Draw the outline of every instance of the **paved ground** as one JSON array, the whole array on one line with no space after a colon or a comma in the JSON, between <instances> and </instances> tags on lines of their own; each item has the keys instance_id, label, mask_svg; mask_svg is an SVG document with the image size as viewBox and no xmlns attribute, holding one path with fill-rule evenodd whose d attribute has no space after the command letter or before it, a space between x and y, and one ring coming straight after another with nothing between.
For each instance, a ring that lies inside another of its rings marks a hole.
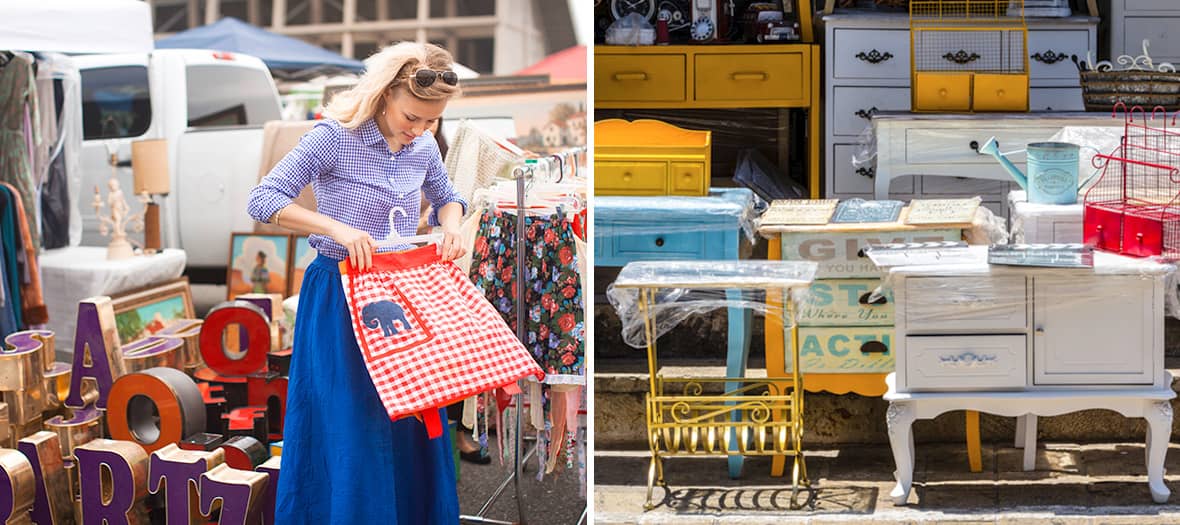
<instances>
[{"instance_id":1,"label":"paved ground","mask_svg":"<svg viewBox=\"0 0 1180 525\"><path fill-rule=\"evenodd\" d=\"M806 458L813 485L803 510L790 509L791 491L781 478L769 477L770 459L748 458L742 480L729 480L723 458L672 458L666 464L667 489L655 488L656 509L643 513L648 457L645 452L598 451L595 460L595 524L651 524L674 523L678 525L782 523L836 524L855 523L926 523L993 524L1038 523L1060 525L1138 524L1180 524L1180 495L1173 495L1170 505L1153 505L1147 488L1142 443L1098 444L1039 444L1036 471L1021 472L1022 450L1000 444L984 444L983 472L969 473L964 445L918 443L915 482L906 507L895 506L889 499L894 465L888 446L846 446L836 450L807 450ZM1180 445L1172 445L1168 455L1168 484L1174 493L1180 490Z\"/></svg>"},{"instance_id":2,"label":"paved ground","mask_svg":"<svg viewBox=\"0 0 1180 525\"><path fill-rule=\"evenodd\" d=\"M521 480L524 508L524 522L533 525L576 525L586 508L586 499L578 493L581 488L576 468L568 471L562 464L560 471L545 475L541 482L536 479L539 466L534 456L526 465L525 474ZM486 501L511 472L511 465L500 466L497 460L489 465L478 465L462 462L458 489L461 510L464 515L473 516L480 510ZM483 517L502 521L517 522L518 511L514 487L510 483L507 489Z\"/></svg>"}]
</instances>

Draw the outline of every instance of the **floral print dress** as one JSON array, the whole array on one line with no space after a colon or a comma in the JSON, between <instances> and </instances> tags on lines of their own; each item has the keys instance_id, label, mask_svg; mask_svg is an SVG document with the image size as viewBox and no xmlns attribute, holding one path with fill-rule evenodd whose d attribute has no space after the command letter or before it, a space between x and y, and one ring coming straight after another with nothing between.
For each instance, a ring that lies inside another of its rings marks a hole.
<instances>
[{"instance_id":1,"label":"floral print dress","mask_svg":"<svg viewBox=\"0 0 1180 525\"><path fill-rule=\"evenodd\" d=\"M516 215L498 210L488 210L483 213L475 242L470 277L513 329L517 330L516 299L516 248L521 244L527 250L525 258L525 301L527 317L523 342L546 373L545 382L551 384L584 384L585 327L581 283L577 264L572 221L563 215L526 216L525 242L518 245L516 231Z\"/></svg>"}]
</instances>

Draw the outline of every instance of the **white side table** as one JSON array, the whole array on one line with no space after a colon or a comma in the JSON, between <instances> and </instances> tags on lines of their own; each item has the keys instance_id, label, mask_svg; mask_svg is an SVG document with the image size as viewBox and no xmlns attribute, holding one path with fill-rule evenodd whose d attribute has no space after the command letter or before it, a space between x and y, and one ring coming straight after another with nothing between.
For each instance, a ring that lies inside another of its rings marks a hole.
<instances>
[{"instance_id":1,"label":"white side table","mask_svg":"<svg viewBox=\"0 0 1180 525\"><path fill-rule=\"evenodd\" d=\"M1083 243L1083 238L1083 206L1080 202L1070 205L1034 204L1027 202L1025 191L1011 191L1008 197L1008 204L1010 212L1010 222L1011 242L1017 244L1058 243Z\"/></svg>"},{"instance_id":2,"label":"white side table","mask_svg":"<svg viewBox=\"0 0 1180 525\"><path fill-rule=\"evenodd\" d=\"M153 255L138 256L122 260L110 261L106 259L106 247L77 246L44 251L39 258L42 277L44 299L49 313L48 327L55 332L55 347L59 355L72 356L78 306L79 301L88 297L104 295L114 295L179 277L185 268L187 252L177 249L168 249Z\"/></svg>"},{"instance_id":3,"label":"white side table","mask_svg":"<svg viewBox=\"0 0 1180 525\"><path fill-rule=\"evenodd\" d=\"M1093 269L987 265L987 246L971 247L952 264L909 265L888 268L887 282L892 286L895 312L895 372L887 376L887 419L890 441L897 467L897 485L890 494L897 505L905 504L911 487L914 458L911 423L953 410L971 410L1018 418L1018 442L1025 446L1024 469L1034 468L1036 417L1092 409L1109 409L1130 417L1143 417L1148 421L1147 448L1148 483L1153 501L1164 503L1171 494L1163 481L1164 462L1172 421L1172 376L1164 367L1164 282L1173 268L1161 263L1095 251Z\"/></svg>"}]
</instances>

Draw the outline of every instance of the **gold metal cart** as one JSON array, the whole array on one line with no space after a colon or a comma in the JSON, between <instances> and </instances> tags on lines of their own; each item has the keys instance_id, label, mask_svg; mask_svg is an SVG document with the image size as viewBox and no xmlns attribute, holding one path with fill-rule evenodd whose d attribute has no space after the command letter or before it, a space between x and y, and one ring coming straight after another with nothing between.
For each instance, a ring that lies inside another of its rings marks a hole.
<instances>
[{"instance_id":1,"label":"gold metal cart","mask_svg":"<svg viewBox=\"0 0 1180 525\"><path fill-rule=\"evenodd\" d=\"M620 298L629 292L642 322L648 355L650 390L646 398L647 434L652 457L649 468L646 510L653 509L652 492L655 485L665 486L662 461L665 457L681 455L711 456L756 455L793 457L791 506L799 508L798 496L801 486L809 486L802 449L803 421L803 392L798 367L786 378L709 377L667 377L658 366L656 346L658 320L662 313L677 310L678 303L658 303L659 290L717 290L715 307L765 305L765 300L749 300L736 305L724 299L726 291L764 290L794 298L785 305L784 337L796 338L794 318L795 304L802 299L815 276L816 266L814 262L743 260L739 261L649 261L628 263L621 271L610 292ZM791 344L794 362L799 362L799 344Z\"/></svg>"}]
</instances>

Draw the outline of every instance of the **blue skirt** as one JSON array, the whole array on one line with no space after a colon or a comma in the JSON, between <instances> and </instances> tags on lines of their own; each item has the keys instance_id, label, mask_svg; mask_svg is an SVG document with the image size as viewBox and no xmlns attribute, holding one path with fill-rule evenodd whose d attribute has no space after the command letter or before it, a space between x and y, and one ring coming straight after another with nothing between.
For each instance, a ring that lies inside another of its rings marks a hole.
<instances>
[{"instance_id":1,"label":"blue skirt","mask_svg":"<svg viewBox=\"0 0 1180 525\"><path fill-rule=\"evenodd\" d=\"M336 260L320 255L307 269L301 288L290 369L283 452L277 492L275 522L279 524L454 524L459 522L457 491L449 430L440 438L429 440L425 426L414 417L390 421L366 370L353 331Z\"/></svg>"}]
</instances>

